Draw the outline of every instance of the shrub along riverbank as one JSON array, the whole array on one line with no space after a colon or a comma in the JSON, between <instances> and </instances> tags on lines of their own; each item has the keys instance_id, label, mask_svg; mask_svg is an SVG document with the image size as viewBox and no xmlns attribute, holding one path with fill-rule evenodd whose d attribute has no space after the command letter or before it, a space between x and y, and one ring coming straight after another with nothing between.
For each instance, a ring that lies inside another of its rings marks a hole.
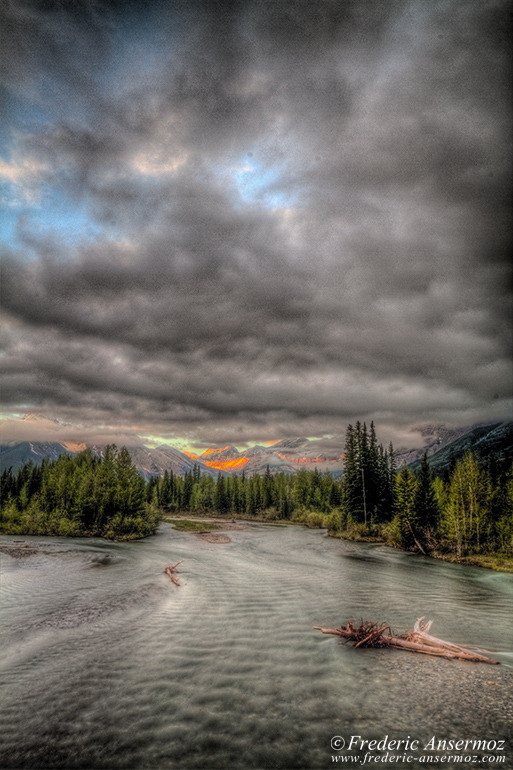
<instances>
[{"instance_id":1,"label":"shrub along riverbank","mask_svg":"<svg viewBox=\"0 0 513 770\"><path fill-rule=\"evenodd\" d=\"M289 519L277 519L262 515L249 516L242 514L233 513L227 514L213 513L217 518L214 527L223 529L223 521L230 522L252 522L275 526L295 525L328 530L328 536L359 543L376 544L382 544L403 550L416 550L414 549L405 549L389 538L386 525L353 525L346 529L330 529L333 520L331 516L320 516L316 513L294 515ZM481 567L501 572L513 573L513 556L503 552L497 553L475 553L471 555L458 557L454 553L438 551L431 551L423 555L438 559L464 565ZM171 517L164 515L163 521L172 524L174 528L183 531L195 532L204 530L209 524L204 513L187 511L183 513L177 512ZM186 519L187 515L194 517L192 522ZM182 516L186 524L182 525Z\"/></svg>"}]
</instances>

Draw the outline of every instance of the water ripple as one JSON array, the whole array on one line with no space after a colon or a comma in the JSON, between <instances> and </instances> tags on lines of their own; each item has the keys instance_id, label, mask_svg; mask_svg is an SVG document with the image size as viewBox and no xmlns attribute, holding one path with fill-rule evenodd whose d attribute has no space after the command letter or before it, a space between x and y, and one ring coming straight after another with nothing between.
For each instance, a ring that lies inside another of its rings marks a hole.
<instances>
[{"instance_id":1,"label":"water ripple","mask_svg":"<svg viewBox=\"0 0 513 770\"><path fill-rule=\"evenodd\" d=\"M120 768L321 768L331 761L330 736L354 732L370 737L388 734L482 735L488 728L495 736L511 734L513 667L513 582L509 576L434 562L388 549L329 540L321 533L295 528L252 527L235 533L229 549L162 526L157 537L129 545L47 539L37 556L17 561L4 557L1 582L0 639L3 650L3 707L0 713L1 767ZM316 624L339 624L351 616L386 620L400 631L410 627L418 614L433 616L437 635L498 650L503 666L495 668L428 658L387 650L355 650L311 629ZM179 589L161 573L165 564L183 559Z\"/></svg>"}]
</instances>

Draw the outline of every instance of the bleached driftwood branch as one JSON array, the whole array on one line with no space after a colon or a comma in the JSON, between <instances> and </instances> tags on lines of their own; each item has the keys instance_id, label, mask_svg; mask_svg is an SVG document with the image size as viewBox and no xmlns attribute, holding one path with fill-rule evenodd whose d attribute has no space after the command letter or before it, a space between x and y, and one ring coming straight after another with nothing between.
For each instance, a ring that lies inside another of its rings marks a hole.
<instances>
[{"instance_id":1,"label":"bleached driftwood branch","mask_svg":"<svg viewBox=\"0 0 513 770\"><path fill-rule=\"evenodd\" d=\"M413 630L405 634L395 635L388 625L362 621L358 624L349 623L336 629L321 627L313 627L323 633L339 636L342 640L355 642L354 647L390 647L430 655L493 664L498 664L498 662L469 648L436 638L428 633L433 621L424 622L424 618L418 618Z\"/></svg>"},{"instance_id":2,"label":"bleached driftwood branch","mask_svg":"<svg viewBox=\"0 0 513 770\"><path fill-rule=\"evenodd\" d=\"M180 586L180 582L174 573L175 573L177 567L181 564L183 560L182 560L174 564L168 565L163 571L163 573L168 575L168 576L175 586Z\"/></svg>"}]
</instances>

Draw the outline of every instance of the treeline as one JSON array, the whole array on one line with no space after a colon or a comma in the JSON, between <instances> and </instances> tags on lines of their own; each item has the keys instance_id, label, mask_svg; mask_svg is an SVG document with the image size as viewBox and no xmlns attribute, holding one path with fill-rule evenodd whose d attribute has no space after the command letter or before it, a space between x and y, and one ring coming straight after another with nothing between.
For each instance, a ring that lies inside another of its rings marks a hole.
<instances>
[{"instance_id":1,"label":"treeline","mask_svg":"<svg viewBox=\"0 0 513 770\"><path fill-rule=\"evenodd\" d=\"M16 475L9 470L2 473L0 493L0 531L17 534L94 535L110 538L141 537L154 532L163 513L218 514L300 522L312 527L327 527L331 533L354 538L380 537L390 544L427 554L453 554L458 558L474 554L500 553L513 556L513 467L491 460L484 465L470 453L450 467L443 475L433 476L426 456L415 473L406 466L397 472L393 447L384 448L377 442L374 425L358 424L347 427L343 478L303 469L292 475L281 473L246 476L202 475L197 467L183 477L168 472L146 482L134 466L126 448L107 447L101 459L88 450L73 458L65 455L53 462L45 461L39 468L27 463Z\"/></svg>"},{"instance_id":2,"label":"treeline","mask_svg":"<svg viewBox=\"0 0 513 770\"><path fill-rule=\"evenodd\" d=\"M453 554L458 558L475 554L500 553L513 556L513 465L491 459L483 465L470 451L440 475L433 475L425 454L418 470L414 472L406 466L396 472L393 446L387 452L377 445L373 423L368 432L366 425L357 423L355 427L348 426L346 437L345 472L342 482L342 503L340 515L340 531L358 535L373 534L380 535L390 544L428 554Z\"/></svg>"},{"instance_id":3,"label":"treeline","mask_svg":"<svg viewBox=\"0 0 513 770\"><path fill-rule=\"evenodd\" d=\"M345 469L342 479L335 479L331 475L303 469L292 475L280 473L272 475L268 469L264 475L219 477L201 476L197 469L182 478L169 472L148 482L147 501L163 511L215 514L230 514L269 519L288 519L314 527L326 527L333 533L359 538L378 536L392 545L427 554L453 554L458 558L471 554L500 552L513 555L513 468L491 460L484 466L470 453L450 467L442 476L433 476L426 456L415 473L406 466L397 472L392 444L386 450L377 442L374 424L356 423L347 427L345 451Z\"/></svg>"},{"instance_id":4,"label":"treeline","mask_svg":"<svg viewBox=\"0 0 513 770\"><path fill-rule=\"evenodd\" d=\"M350 425L347 430L345 472L342 481L328 473L300 469L296 474L272 473L268 467L264 475L225 476L220 473L216 480L209 475L201 475L197 467L182 477L166 471L162 477L148 481L147 502L167 512L176 512L232 514L269 519L290 519L314 526L326 526L337 530L351 522L360 522L370 525L390 519L394 504L396 471L393 447L385 450L377 442L373 423L369 430L358 423L354 429Z\"/></svg>"},{"instance_id":5,"label":"treeline","mask_svg":"<svg viewBox=\"0 0 513 770\"><path fill-rule=\"evenodd\" d=\"M389 541L402 547L427 553L450 553L460 558L467 555L500 553L513 556L513 465L506 470L492 461L483 466L470 451L463 459L453 464L452 469L442 477L433 477L425 456L417 473L413 473L407 468L401 469L396 481L395 515L385 533Z\"/></svg>"},{"instance_id":6,"label":"treeline","mask_svg":"<svg viewBox=\"0 0 513 770\"><path fill-rule=\"evenodd\" d=\"M183 512L216 514L231 514L243 516L264 518L269 520L298 518L301 514L313 513L328 514L338 510L342 503L342 489L340 483L328 474L302 469L292 475L281 473L272 475L268 467L264 475L218 476L215 481L210 475L201 475L197 468L181 477L166 471L162 477L148 481L147 500L155 506L167 512Z\"/></svg>"},{"instance_id":7,"label":"treeline","mask_svg":"<svg viewBox=\"0 0 513 770\"><path fill-rule=\"evenodd\" d=\"M104 457L98 457L88 449L74 457L63 455L53 462L45 460L38 468L31 463L25 465L14 475L9 468L2 473L0 491L0 531L11 534L24 534L70 536L99 536L111 539L131 539L145 536L154 532L160 521L160 513L147 504L146 483L133 464L126 447L118 451L113 444L105 448Z\"/></svg>"}]
</instances>

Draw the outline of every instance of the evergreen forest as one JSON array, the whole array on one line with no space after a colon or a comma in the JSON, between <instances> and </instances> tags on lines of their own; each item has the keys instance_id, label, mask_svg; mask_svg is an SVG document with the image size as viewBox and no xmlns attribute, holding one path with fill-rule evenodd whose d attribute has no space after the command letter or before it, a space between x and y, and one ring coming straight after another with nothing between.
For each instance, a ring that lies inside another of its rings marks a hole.
<instances>
[{"instance_id":1,"label":"evergreen forest","mask_svg":"<svg viewBox=\"0 0 513 770\"><path fill-rule=\"evenodd\" d=\"M119 452L113 444L105 448L103 457L98 457L88 449L73 457L64 454L52 462L44 461L39 467L27 462L15 476L9 469L2 473L0 491L0 531L12 534L71 536L98 536L110 539L132 539L146 536L155 532L161 517L146 501L146 482L132 463L128 450L124 446Z\"/></svg>"},{"instance_id":2,"label":"evergreen forest","mask_svg":"<svg viewBox=\"0 0 513 770\"><path fill-rule=\"evenodd\" d=\"M182 477L166 471L163 476L144 480L133 464L126 448L107 447L101 458L87 450L74 457L64 455L54 462L45 461L41 466L25 465L15 475L8 469L2 474L0 497L0 532L16 534L42 534L72 536L91 535L117 539L130 539L153 534L163 516L183 513L245 517L250 519L292 521L312 527L326 527L331 534L360 540L379 538L394 546L430 555L453 557L459 559L477 554L513 555L513 465L491 458L483 463L470 452L435 477L425 456L416 472L406 466L396 470L393 447L384 448L377 442L374 425L358 424L347 426L344 475L339 479L329 474L303 469L292 475L282 473L245 476L201 475L198 468Z\"/></svg>"}]
</instances>

